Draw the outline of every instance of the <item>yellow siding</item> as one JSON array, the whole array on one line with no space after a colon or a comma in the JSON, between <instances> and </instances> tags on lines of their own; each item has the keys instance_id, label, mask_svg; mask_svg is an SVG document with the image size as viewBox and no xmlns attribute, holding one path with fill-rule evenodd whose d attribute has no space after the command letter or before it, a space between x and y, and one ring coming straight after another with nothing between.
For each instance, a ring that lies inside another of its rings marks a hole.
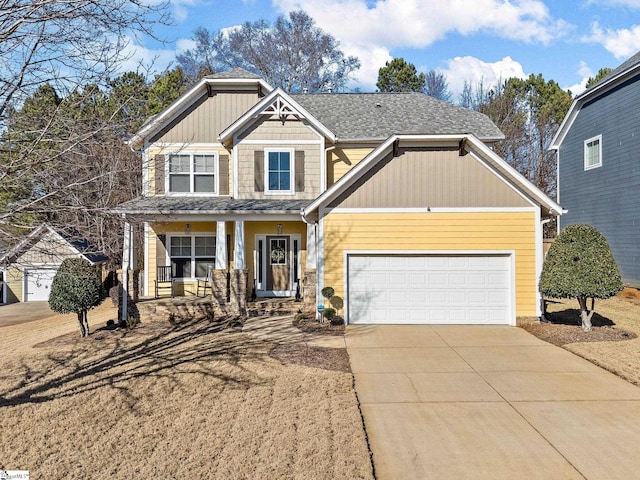
<instances>
[{"instance_id":1,"label":"yellow siding","mask_svg":"<svg viewBox=\"0 0 640 480\"><path fill-rule=\"evenodd\" d=\"M8 303L23 302L23 270L21 266L12 266L6 269L6 279L7 283L6 294L6 302Z\"/></svg>"},{"instance_id":2,"label":"yellow siding","mask_svg":"<svg viewBox=\"0 0 640 480\"><path fill-rule=\"evenodd\" d=\"M336 149L329 151L327 157L327 186L330 186L337 181L356 165L374 149L370 148L336 148Z\"/></svg>"},{"instance_id":3,"label":"yellow siding","mask_svg":"<svg viewBox=\"0 0 640 480\"><path fill-rule=\"evenodd\" d=\"M344 250L410 251L434 250L453 251L515 251L516 316L536 316L537 298L535 216L534 212L510 212L506 213L399 213L345 214L335 213L327 215L324 220L324 286L332 286L338 296L344 297Z\"/></svg>"},{"instance_id":4,"label":"yellow siding","mask_svg":"<svg viewBox=\"0 0 640 480\"><path fill-rule=\"evenodd\" d=\"M180 151L191 152L197 152L216 153L217 151L218 156L225 155L229 155L229 187L228 191L232 193L233 178L232 157L231 152L222 147L191 146L186 142L181 149L178 146L164 147L158 144L149 147L147 157L147 164L142 166L148 170L148 196L155 196L155 162L154 160L157 155L165 155L171 153L180 153Z\"/></svg>"}]
</instances>

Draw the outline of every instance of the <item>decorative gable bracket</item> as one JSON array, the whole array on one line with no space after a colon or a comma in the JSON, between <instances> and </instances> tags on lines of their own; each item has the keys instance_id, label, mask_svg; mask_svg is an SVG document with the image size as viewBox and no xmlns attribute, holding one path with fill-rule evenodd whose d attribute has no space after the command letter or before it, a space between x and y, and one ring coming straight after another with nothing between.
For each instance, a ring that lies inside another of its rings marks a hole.
<instances>
[{"instance_id":1,"label":"decorative gable bracket","mask_svg":"<svg viewBox=\"0 0 640 480\"><path fill-rule=\"evenodd\" d=\"M260 112L260 115L266 115L270 116L274 115L278 117L281 121L284 124L288 117L293 116L300 118L304 118L304 116L302 115L287 102L281 97L277 96L272 103L265 108Z\"/></svg>"}]
</instances>

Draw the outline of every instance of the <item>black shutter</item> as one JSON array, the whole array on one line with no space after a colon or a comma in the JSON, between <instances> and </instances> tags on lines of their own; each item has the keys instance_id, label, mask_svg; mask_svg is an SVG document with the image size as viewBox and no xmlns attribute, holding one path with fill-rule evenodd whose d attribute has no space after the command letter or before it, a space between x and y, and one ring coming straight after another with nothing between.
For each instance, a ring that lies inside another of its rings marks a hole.
<instances>
[{"instance_id":1,"label":"black shutter","mask_svg":"<svg viewBox=\"0 0 640 480\"><path fill-rule=\"evenodd\" d=\"M295 151L295 192L304 192L305 188L305 178L304 165L305 151Z\"/></svg>"},{"instance_id":2,"label":"black shutter","mask_svg":"<svg viewBox=\"0 0 640 480\"><path fill-rule=\"evenodd\" d=\"M154 158L154 172L155 194L165 194L165 155L156 155Z\"/></svg>"},{"instance_id":3,"label":"black shutter","mask_svg":"<svg viewBox=\"0 0 640 480\"><path fill-rule=\"evenodd\" d=\"M218 182L219 186L219 195L225 196L229 196L229 155L219 155L219 180Z\"/></svg>"},{"instance_id":4,"label":"black shutter","mask_svg":"<svg viewBox=\"0 0 640 480\"><path fill-rule=\"evenodd\" d=\"M254 153L254 192L264 192L264 152L260 150L256 150Z\"/></svg>"}]
</instances>

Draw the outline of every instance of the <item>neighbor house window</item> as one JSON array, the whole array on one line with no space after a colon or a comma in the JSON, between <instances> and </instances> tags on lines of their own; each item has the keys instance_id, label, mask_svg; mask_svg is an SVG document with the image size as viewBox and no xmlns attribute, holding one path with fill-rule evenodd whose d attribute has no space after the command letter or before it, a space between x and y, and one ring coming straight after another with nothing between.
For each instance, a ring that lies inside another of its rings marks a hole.
<instances>
[{"instance_id":1,"label":"neighbor house window","mask_svg":"<svg viewBox=\"0 0 640 480\"><path fill-rule=\"evenodd\" d=\"M188 193L211 194L217 193L216 182L216 154L191 154L181 153L169 155L168 164L168 191L171 193Z\"/></svg>"},{"instance_id":2,"label":"neighbor house window","mask_svg":"<svg viewBox=\"0 0 640 480\"><path fill-rule=\"evenodd\" d=\"M293 164L294 153L293 149L283 149L279 150L265 150L266 165L265 172L265 193L294 193L293 181L294 177Z\"/></svg>"},{"instance_id":3,"label":"neighbor house window","mask_svg":"<svg viewBox=\"0 0 640 480\"><path fill-rule=\"evenodd\" d=\"M584 142L584 169L587 170L595 168L602 166L602 136L601 135L589 139Z\"/></svg>"},{"instance_id":4,"label":"neighbor house window","mask_svg":"<svg viewBox=\"0 0 640 480\"><path fill-rule=\"evenodd\" d=\"M189 236L171 236L169 240L169 254L174 277L179 278L204 278L207 274L207 268L215 268L216 237L208 235L193 235Z\"/></svg>"}]
</instances>

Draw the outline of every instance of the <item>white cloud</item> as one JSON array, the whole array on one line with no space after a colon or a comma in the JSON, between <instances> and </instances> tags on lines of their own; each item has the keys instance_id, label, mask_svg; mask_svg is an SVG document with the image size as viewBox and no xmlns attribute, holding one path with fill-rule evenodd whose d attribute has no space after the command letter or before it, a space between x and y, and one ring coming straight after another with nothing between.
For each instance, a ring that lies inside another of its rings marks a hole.
<instances>
[{"instance_id":1,"label":"white cloud","mask_svg":"<svg viewBox=\"0 0 640 480\"><path fill-rule=\"evenodd\" d=\"M170 49L149 49L135 43L135 39L127 38L128 43L122 53L125 57L125 60L120 67L120 72L137 71L150 77L174 66L175 60L176 50Z\"/></svg>"},{"instance_id":2,"label":"white cloud","mask_svg":"<svg viewBox=\"0 0 640 480\"><path fill-rule=\"evenodd\" d=\"M617 6L635 8L640 8L640 0L592 0L587 3L592 4L596 4L612 6L617 7Z\"/></svg>"},{"instance_id":3,"label":"white cloud","mask_svg":"<svg viewBox=\"0 0 640 480\"><path fill-rule=\"evenodd\" d=\"M619 29L620 30L604 29L597 22L591 25L591 34L582 38L583 42L596 43L600 44L618 59L624 59L629 57L636 53L640 48L640 25L634 25L629 28Z\"/></svg>"},{"instance_id":4,"label":"white cloud","mask_svg":"<svg viewBox=\"0 0 640 480\"><path fill-rule=\"evenodd\" d=\"M393 57L390 54L389 50L383 47L372 47L364 48L360 46L343 43L341 47L346 56L356 56L360 60L361 66L354 76L355 80L350 83L347 87L354 88L360 88L363 92L375 91L377 82L379 69L384 66L387 61L391 61Z\"/></svg>"},{"instance_id":5,"label":"white cloud","mask_svg":"<svg viewBox=\"0 0 640 480\"><path fill-rule=\"evenodd\" d=\"M521 64L508 56L498 61L492 63L484 61L475 57L467 56L463 57L455 57L447 62L447 68L437 70L446 75L449 87L456 101L463 90L465 81L470 84L475 89L481 82L485 89L491 88L503 82L509 78L515 77L520 78L526 78L526 75Z\"/></svg>"},{"instance_id":6,"label":"white cloud","mask_svg":"<svg viewBox=\"0 0 640 480\"><path fill-rule=\"evenodd\" d=\"M550 44L555 39L565 33L569 26L564 21L552 18L545 4L540 0L476 0L472 2L461 0L431 0L427 2L419 0L378 0L371 9L365 0L273 0L274 5L283 13L302 8L324 29L340 40L354 44L382 46L388 48L401 47L424 48L452 33L470 35L480 32L489 33L498 37L530 43Z\"/></svg>"}]
</instances>

